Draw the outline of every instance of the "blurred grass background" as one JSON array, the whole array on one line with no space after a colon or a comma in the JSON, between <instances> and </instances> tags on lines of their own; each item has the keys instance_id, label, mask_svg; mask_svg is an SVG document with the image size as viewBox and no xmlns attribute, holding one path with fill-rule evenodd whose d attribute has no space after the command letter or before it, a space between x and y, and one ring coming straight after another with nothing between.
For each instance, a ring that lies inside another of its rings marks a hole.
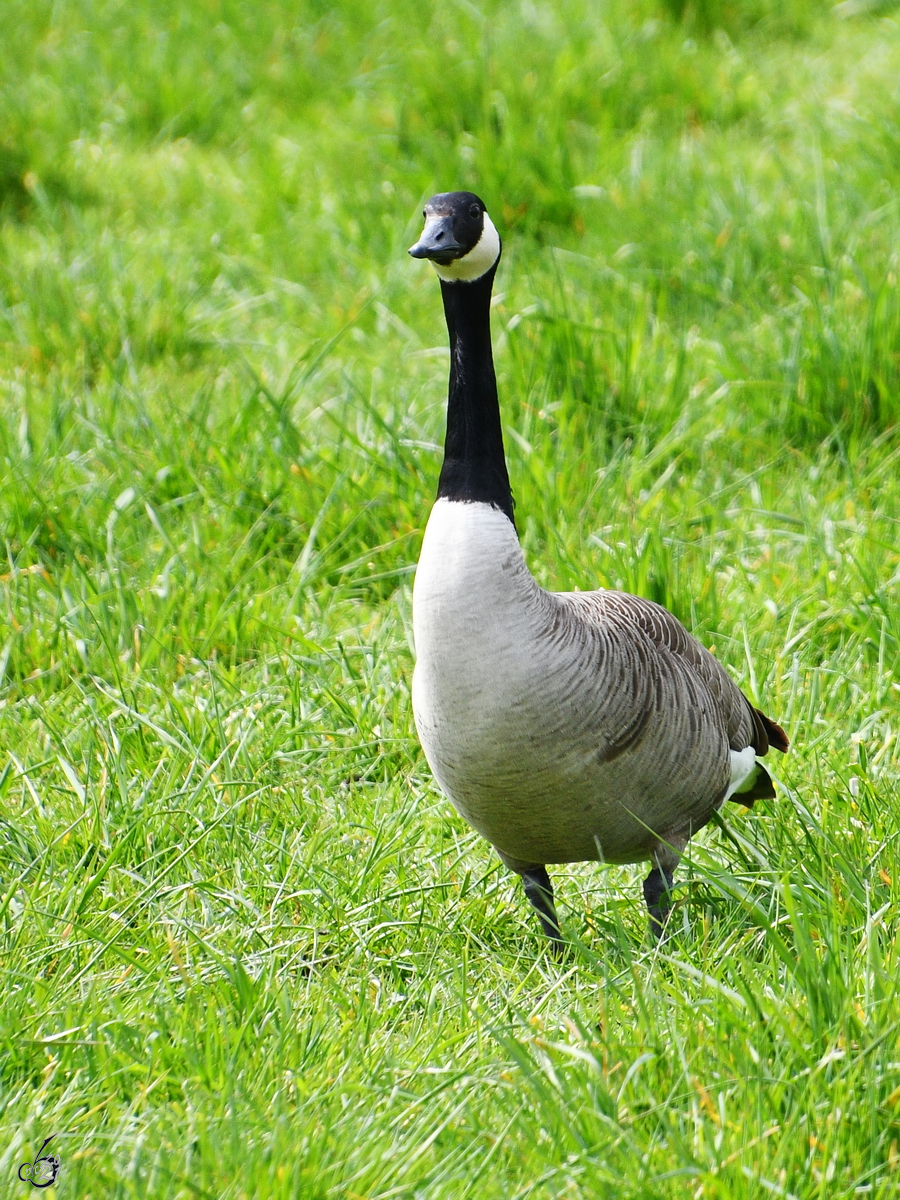
<instances>
[{"instance_id":1,"label":"blurred grass background","mask_svg":"<svg viewBox=\"0 0 900 1200\"><path fill-rule=\"evenodd\" d=\"M893 1197L900 1193L900 1021L897 998L900 393L897 188L900 181L900 26L894 6L811 2L411 3L7 2L0 37L0 586L0 891L4 984L0 1015L3 1178L58 1129L62 1196L358 1197ZM448 353L434 274L406 258L427 195L462 186L481 193L505 239L493 323L510 464L525 552L545 586L620 586L666 603L794 738L778 797L694 840L671 939L660 953L646 947L638 870L569 867L556 872L574 958L562 971L547 960L519 889L434 790L411 727L409 584L439 467Z\"/></svg>"}]
</instances>

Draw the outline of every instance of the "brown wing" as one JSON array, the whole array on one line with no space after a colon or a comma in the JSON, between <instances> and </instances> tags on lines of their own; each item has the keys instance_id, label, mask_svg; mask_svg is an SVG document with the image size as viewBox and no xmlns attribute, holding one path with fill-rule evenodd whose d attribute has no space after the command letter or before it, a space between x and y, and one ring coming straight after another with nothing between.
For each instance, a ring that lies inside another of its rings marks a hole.
<instances>
[{"instance_id":1,"label":"brown wing","mask_svg":"<svg viewBox=\"0 0 900 1200\"><path fill-rule=\"evenodd\" d=\"M663 647L689 665L705 684L722 716L731 748L739 751L752 744L758 756L765 755L771 745L783 753L788 749L789 741L783 729L753 706L731 679L717 659L690 634L679 621L663 607L651 601L613 590L589 593L568 593L565 597L587 616L594 615L596 619L617 618L638 629L656 645Z\"/></svg>"}]
</instances>

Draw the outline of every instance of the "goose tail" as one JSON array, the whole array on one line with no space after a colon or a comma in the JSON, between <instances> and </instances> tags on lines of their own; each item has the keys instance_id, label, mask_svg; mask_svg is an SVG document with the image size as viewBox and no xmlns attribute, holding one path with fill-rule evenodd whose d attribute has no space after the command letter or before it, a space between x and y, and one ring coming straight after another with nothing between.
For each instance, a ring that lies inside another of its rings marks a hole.
<instances>
[{"instance_id":1,"label":"goose tail","mask_svg":"<svg viewBox=\"0 0 900 1200\"><path fill-rule=\"evenodd\" d=\"M765 730L767 738L768 744L782 753L786 753L789 749L790 743L788 736L780 725L773 721L764 714L758 710L754 710L759 718Z\"/></svg>"},{"instance_id":2,"label":"goose tail","mask_svg":"<svg viewBox=\"0 0 900 1200\"><path fill-rule=\"evenodd\" d=\"M739 789L728 795L727 799L743 805L749 809L753 807L754 802L759 799L771 799L776 797L775 786L767 770L762 764L757 762L755 766L755 770Z\"/></svg>"},{"instance_id":3,"label":"goose tail","mask_svg":"<svg viewBox=\"0 0 900 1200\"><path fill-rule=\"evenodd\" d=\"M753 746L757 755L762 756L766 755L771 746L783 753L787 752L790 742L783 728L755 707L744 697L752 718L754 727L754 733Z\"/></svg>"}]
</instances>

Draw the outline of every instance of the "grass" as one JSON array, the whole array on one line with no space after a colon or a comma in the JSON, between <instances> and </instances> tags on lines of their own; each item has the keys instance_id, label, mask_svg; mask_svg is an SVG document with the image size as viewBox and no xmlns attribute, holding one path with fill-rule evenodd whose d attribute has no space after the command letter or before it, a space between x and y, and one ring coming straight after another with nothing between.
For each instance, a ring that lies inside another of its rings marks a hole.
<instances>
[{"instance_id":1,"label":"grass","mask_svg":"<svg viewBox=\"0 0 900 1200\"><path fill-rule=\"evenodd\" d=\"M900 298L900 29L895 10L861 5L620 2L458 5L187 2L149 5L9 0L0 40L0 516L5 547L0 633L1 1176L9 1180L51 1132L62 1158L59 1197L615 1197L619 1199L900 1196L900 760L897 741L900 682ZM547 957L517 884L435 790L416 742L410 713L410 579L439 468L447 355L433 273L406 259L423 197L458 185L483 193L506 241L495 311L495 341L518 518L529 561L547 587L616 585L665 602L793 736L776 801L728 812L691 844L669 941L648 948L637 869L560 868L554 873L573 956L561 967Z\"/></svg>"}]
</instances>

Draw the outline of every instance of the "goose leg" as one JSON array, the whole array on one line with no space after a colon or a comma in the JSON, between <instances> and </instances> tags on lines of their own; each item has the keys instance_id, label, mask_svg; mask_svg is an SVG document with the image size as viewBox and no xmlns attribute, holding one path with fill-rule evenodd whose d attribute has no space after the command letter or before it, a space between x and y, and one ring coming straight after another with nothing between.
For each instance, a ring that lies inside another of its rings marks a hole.
<instances>
[{"instance_id":1,"label":"goose leg","mask_svg":"<svg viewBox=\"0 0 900 1200\"><path fill-rule=\"evenodd\" d=\"M650 933L654 940L659 940L662 936L669 915L671 904L671 893L674 883L674 872L680 856L671 850L664 849L656 852L653 857L656 864L643 883L643 891L649 914Z\"/></svg>"},{"instance_id":2,"label":"goose leg","mask_svg":"<svg viewBox=\"0 0 900 1200\"><path fill-rule=\"evenodd\" d=\"M524 890L527 898L537 913L544 934L549 938L555 949L560 949L564 943L554 902L553 886L545 867L539 866L521 872Z\"/></svg>"}]
</instances>

